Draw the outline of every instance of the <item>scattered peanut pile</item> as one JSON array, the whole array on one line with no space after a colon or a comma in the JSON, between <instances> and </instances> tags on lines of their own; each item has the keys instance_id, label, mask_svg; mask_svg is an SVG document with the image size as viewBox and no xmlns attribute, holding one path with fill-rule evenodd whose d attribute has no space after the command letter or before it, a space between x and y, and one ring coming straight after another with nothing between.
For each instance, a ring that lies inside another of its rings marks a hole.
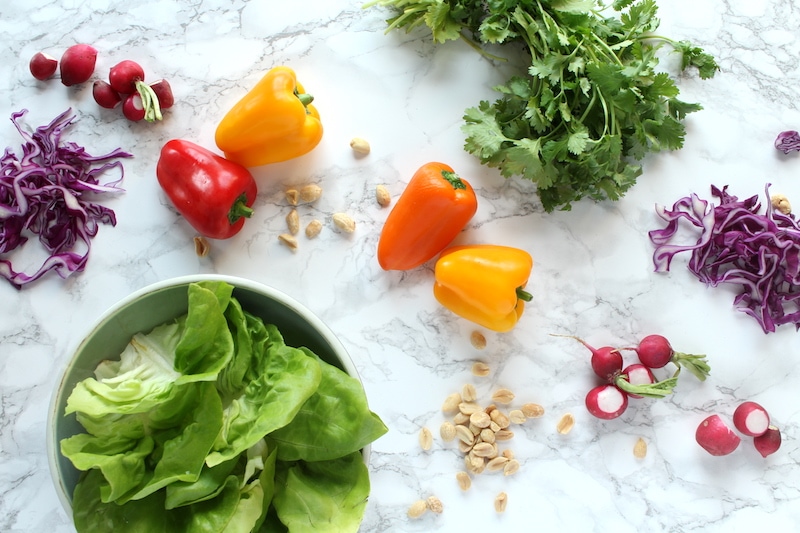
<instances>
[{"instance_id":1,"label":"scattered peanut pile","mask_svg":"<svg viewBox=\"0 0 800 533\"><path fill-rule=\"evenodd\" d=\"M456 480L461 490L466 491L471 488L473 477L485 473L502 472L506 477L519 472L520 464L510 448L500 449L501 443L508 443L514 436L513 427L544 415L545 409L537 403L524 403L517 408L511 407L517 396L508 388L499 388L491 394L491 403L485 406L479 403L475 386L467 382L460 392L452 393L445 398L441 411L451 418L440 425L439 432L442 441L446 443L456 442L460 453L464 455L464 470L456 472ZM430 496L426 499L419 499L410 506L407 513L410 519L419 518L429 511L439 514L443 512L443 503L435 496ZM556 432L566 436L573 428L576 420L571 413L565 413L556 424ZM429 428L422 427L419 434L419 445L424 450L431 450L435 437ZM472 373L477 377L487 377L491 372L490 366L481 360L472 364ZM495 496L494 507L497 513L505 512L509 496L503 491ZM473 331L470 338L471 344L478 350L484 349L487 345L485 336L477 331ZM639 459L645 458L648 444L639 437L633 448L633 455Z\"/></svg>"}]
</instances>

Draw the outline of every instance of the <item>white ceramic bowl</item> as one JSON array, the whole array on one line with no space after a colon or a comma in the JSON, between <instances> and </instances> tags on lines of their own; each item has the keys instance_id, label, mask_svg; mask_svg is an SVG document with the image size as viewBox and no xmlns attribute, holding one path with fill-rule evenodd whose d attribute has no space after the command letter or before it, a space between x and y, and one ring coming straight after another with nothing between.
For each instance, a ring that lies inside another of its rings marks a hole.
<instances>
[{"instance_id":1,"label":"white ceramic bowl","mask_svg":"<svg viewBox=\"0 0 800 533\"><path fill-rule=\"evenodd\" d=\"M63 372L57 388L52 398L47 427L47 447L51 473L59 497L67 513L71 515L72 494L81 473L60 452L59 443L62 439L84 431L73 415L64 416L67 399L77 383L93 375L99 361L118 357L134 334L151 330L186 313L188 308L187 291L189 284L200 281L223 281L235 286L233 294L247 311L276 326L289 346L309 348L325 361L338 367L360 381L357 370L343 345L326 325L308 309L286 294L268 286L242 278L220 275L192 275L165 280L136 291L107 310L91 328L79 343ZM369 445L362 452L366 462L369 456Z\"/></svg>"}]
</instances>

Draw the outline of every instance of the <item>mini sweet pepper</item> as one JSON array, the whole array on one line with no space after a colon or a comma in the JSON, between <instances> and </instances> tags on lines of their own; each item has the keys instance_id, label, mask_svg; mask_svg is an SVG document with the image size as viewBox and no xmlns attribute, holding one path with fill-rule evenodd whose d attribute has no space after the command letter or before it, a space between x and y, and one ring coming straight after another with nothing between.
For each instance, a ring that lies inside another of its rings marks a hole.
<instances>
[{"instance_id":1,"label":"mini sweet pepper","mask_svg":"<svg viewBox=\"0 0 800 533\"><path fill-rule=\"evenodd\" d=\"M421 166L414 174L387 218L380 235L377 251L378 262L384 270L409 270L417 267L434 257L452 242L477 211L477 197L471 185L446 164L438 162L430 162Z\"/></svg>"},{"instance_id":2,"label":"mini sweet pepper","mask_svg":"<svg viewBox=\"0 0 800 533\"><path fill-rule=\"evenodd\" d=\"M305 92L302 85L298 83L295 72L287 66L277 66L268 71L265 75L241 100L237 102L223 118L216 129L215 142L226 158L247 167L251 167L285 161L305 154L317 146L322 137L323 130L318 111L312 104L313 97Z\"/></svg>"},{"instance_id":3,"label":"mini sweet pepper","mask_svg":"<svg viewBox=\"0 0 800 533\"><path fill-rule=\"evenodd\" d=\"M251 207L257 195L257 184L248 169L190 141L175 139L169 141L163 146L156 168L158 182L178 211L196 231L209 238L224 239L231 237L240 231L245 221L253 212Z\"/></svg>"},{"instance_id":4,"label":"mini sweet pepper","mask_svg":"<svg viewBox=\"0 0 800 533\"><path fill-rule=\"evenodd\" d=\"M533 259L526 251L513 247L484 244L451 247L442 252L435 265L434 297L445 307L461 317L494 331L502 332L511 331L522 315L526 302L531 300L531 295L524 290L533 267Z\"/></svg>"}]
</instances>

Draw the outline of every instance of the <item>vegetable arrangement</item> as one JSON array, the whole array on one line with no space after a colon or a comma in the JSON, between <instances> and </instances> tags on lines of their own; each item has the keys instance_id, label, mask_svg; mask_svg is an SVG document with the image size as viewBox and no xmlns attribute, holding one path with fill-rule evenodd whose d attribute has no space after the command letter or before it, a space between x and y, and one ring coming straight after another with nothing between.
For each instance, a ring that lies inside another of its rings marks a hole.
<instances>
[{"instance_id":1,"label":"vegetable arrangement","mask_svg":"<svg viewBox=\"0 0 800 533\"><path fill-rule=\"evenodd\" d=\"M123 115L130 121L139 121L143 119L149 122L163 120L161 110L171 107L174 103L174 98L170 84L163 79L149 85L144 83L145 76L144 69L137 62L130 60L123 60L109 70L109 81L95 80L92 89L93 97L97 104L104 108L113 109L122 104ZM30 59L29 66L32 75L41 82L51 78L60 66L61 82L67 86L79 85L88 81L94 73L96 65L98 52L96 48L85 44L77 44L68 48L62 56L60 62L52 56L44 52L38 52Z\"/></svg>"},{"instance_id":2,"label":"vegetable arrangement","mask_svg":"<svg viewBox=\"0 0 800 533\"><path fill-rule=\"evenodd\" d=\"M423 165L416 171L388 216L381 231L377 252L378 261L383 270L409 270L419 266L436 256L461 232L477 210L477 198L471 185L457 174L450 166L437 162L430 162Z\"/></svg>"},{"instance_id":3,"label":"vegetable arrangement","mask_svg":"<svg viewBox=\"0 0 800 533\"><path fill-rule=\"evenodd\" d=\"M64 142L62 136L76 118L69 108L47 125L39 127L29 133L23 129L20 120L28 111L24 110L12 114L11 119L24 141L19 156L9 147L0 160L2 171L0 175L0 274L15 287L19 288L40 278L50 271L54 271L63 278L83 269L87 263L92 239L97 233L100 223L116 225L115 212L89 199L123 191L118 186L125 173L120 159L132 156L120 149L98 156L90 155L85 148L73 142ZM7 255L27 243L27 232L36 235L49 256L33 274L16 271ZM113 170L119 171L119 178L101 184L101 176Z\"/></svg>"},{"instance_id":4,"label":"vegetable arrangement","mask_svg":"<svg viewBox=\"0 0 800 533\"><path fill-rule=\"evenodd\" d=\"M216 239L227 239L239 232L253 211L251 207L257 195L257 185L250 171L237 163L228 160L190 141L173 139L163 146L156 168L157 179L170 200L189 224L203 236Z\"/></svg>"},{"instance_id":5,"label":"vegetable arrangement","mask_svg":"<svg viewBox=\"0 0 800 533\"><path fill-rule=\"evenodd\" d=\"M518 53L521 44L531 58L526 75L517 75L494 89L503 96L492 103L484 100L464 113L465 150L479 157L483 164L498 168L504 177L519 176L537 183L537 193L546 211L571 209L571 203L584 198L616 200L630 188L642 172L641 162L647 153L682 148L685 136L684 117L702 106L678 100L679 90L667 73L656 71L658 47L665 43L681 54L681 68L696 67L701 78L711 78L718 68L713 57L686 41L677 41L654 34L659 24L655 0L616 0L610 5L621 13L619 19L604 16L600 4L592 0L493 0L488 2L469 0L374 0L365 6L391 6L400 12L387 21L389 30L403 28L408 31L426 24L436 44L463 38L476 48L481 44L500 44L511 53Z\"/></svg>"},{"instance_id":6,"label":"vegetable arrangement","mask_svg":"<svg viewBox=\"0 0 800 533\"><path fill-rule=\"evenodd\" d=\"M742 201L727 192L727 185L721 189L711 186L711 195L719 199L719 205L714 205L694 194L680 199L674 203L672 209L656 206L657 215L668 224L663 228L649 232L649 236L655 247L653 258L656 272L669 271L673 257L680 252L690 252L689 271L708 286L731 284L738 286L740 291L734 299L734 306L757 321L765 333L775 332L777 325L792 324L800 330L800 265L796 259L800 250L800 228L794 216L775 209L769 201L762 215L757 194ZM673 242L680 229L682 220L698 231L697 242L682 244ZM764 192L769 199L769 183Z\"/></svg>"},{"instance_id":7,"label":"vegetable arrangement","mask_svg":"<svg viewBox=\"0 0 800 533\"><path fill-rule=\"evenodd\" d=\"M769 413L760 404L750 401L745 401L736 408L733 415L733 423L735 428L746 436L753 437L753 444L755 448L764 458L776 452L780 447L782 439L780 430L770 423ZM736 450L741 442L741 438L726 424L718 414L713 414L704 419L698 426L695 436L697 443L710 454L716 456L725 456Z\"/></svg>"},{"instance_id":8,"label":"vegetable arrangement","mask_svg":"<svg viewBox=\"0 0 800 533\"><path fill-rule=\"evenodd\" d=\"M297 80L295 72L287 66L277 66L268 71L265 75L223 118L216 129L215 140L218 148L224 152L226 158L247 167L251 167L284 161L301 156L312 150L321 141L323 130L318 111L312 104L313 96L306 94L303 87Z\"/></svg>"},{"instance_id":9,"label":"vegetable arrangement","mask_svg":"<svg viewBox=\"0 0 800 533\"><path fill-rule=\"evenodd\" d=\"M569 336L584 345L592 353L591 364L594 373L603 381L588 392L585 399L585 404L589 413L600 419L609 420L619 417L628 409L628 398L661 398L671 394L677 383L682 368L686 368L701 381L705 380L711 371L704 355L692 355L675 351L667 339L659 334L646 335L635 347L616 348L609 346L594 348L578 337ZM676 370L671 377L658 381L652 371L663 368L670 363L676 366ZM631 350L636 352L639 362L623 367L624 361L622 351Z\"/></svg>"},{"instance_id":10,"label":"vegetable arrangement","mask_svg":"<svg viewBox=\"0 0 800 533\"><path fill-rule=\"evenodd\" d=\"M74 413L87 432L61 440L61 451L80 470L85 471L73 494L74 521L77 531L219 532L286 531L357 532L370 488L368 473L360 449L387 432L382 420L369 410L361 383L304 348L288 347L277 328L246 312L232 294L233 286L219 282L202 282L188 287L188 314L149 332L135 335L118 360L101 362L94 376L78 383L68 399L66 414Z\"/></svg>"}]
</instances>

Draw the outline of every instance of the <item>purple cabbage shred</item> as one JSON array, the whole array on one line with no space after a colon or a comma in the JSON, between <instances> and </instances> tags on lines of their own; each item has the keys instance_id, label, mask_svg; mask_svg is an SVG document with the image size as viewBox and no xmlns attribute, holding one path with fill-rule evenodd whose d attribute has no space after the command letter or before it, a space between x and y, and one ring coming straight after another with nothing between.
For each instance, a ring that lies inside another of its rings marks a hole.
<instances>
[{"instance_id":1,"label":"purple cabbage shred","mask_svg":"<svg viewBox=\"0 0 800 533\"><path fill-rule=\"evenodd\" d=\"M82 147L72 142L62 142L62 134L76 118L69 108L49 124L29 133L22 128L19 121L28 111L24 109L11 115L11 120L24 140L20 156L7 147L0 161L0 274L18 289L53 270L64 279L74 272L83 271L88 258L91 239L97 234L99 223L116 225L116 217L112 210L91 200L110 193L123 192L119 185L124 175L122 164L118 159L132 156L119 148L101 156L92 156ZM16 271L7 255L25 244L31 235L37 235L39 241L49 255L32 275ZM102 184L99 177L112 170L118 171L118 178Z\"/></svg>"},{"instance_id":2,"label":"purple cabbage shred","mask_svg":"<svg viewBox=\"0 0 800 533\"><path fill-rule=\"evenodd\" d=\"M800 133L793 130L790 130L779 133L775 141L775 148L784 152L784 154L788 154L793 151L800 151Z\"/></svg>"},{"instance_id":3,"label":"purple cabbage shred","mask_svg":"<svg viewBox=\"0 0 800 533\"><path fill-rule=\"evenodd\" d=\"M765 190L767 200L765 214L758 214L761 207L757 195L741 201L727 192L727 186L721 188L711 187L711 194L719 200L719 205L715 206L693 194L678 200L671 210L657 205L656 212L668 224L662 229L650 231L648 236L656 247L653 258L656 272L668 271L673 257L679 252L691 252L688 268L697 278L708 286L717 286L724 283L738 286L740 290L734 299L734 307L756 319L765 333L774 332L777 325L792 324L800 330L800 227L792 214L783 214L772 207L767 183ZM700 234L695 244L672 244L682 220Z\"/></svg>"}]
</instances>

